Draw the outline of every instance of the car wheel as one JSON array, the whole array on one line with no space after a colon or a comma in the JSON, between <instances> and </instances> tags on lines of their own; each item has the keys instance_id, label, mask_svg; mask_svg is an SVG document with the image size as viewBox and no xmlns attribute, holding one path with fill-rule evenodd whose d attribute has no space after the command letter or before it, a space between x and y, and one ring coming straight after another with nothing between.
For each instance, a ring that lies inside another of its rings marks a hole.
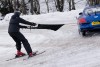
<instances>
[{"instance_id":1,"label":"car wheel","mask_svg":"<svg viewBox=\"0 0 100 67\"><path fill-rule=\"evenodd\" d=\"M82 32L82 36L86 36L86 31L82 31L81 34Z\"/></svg>"}]
</instances>

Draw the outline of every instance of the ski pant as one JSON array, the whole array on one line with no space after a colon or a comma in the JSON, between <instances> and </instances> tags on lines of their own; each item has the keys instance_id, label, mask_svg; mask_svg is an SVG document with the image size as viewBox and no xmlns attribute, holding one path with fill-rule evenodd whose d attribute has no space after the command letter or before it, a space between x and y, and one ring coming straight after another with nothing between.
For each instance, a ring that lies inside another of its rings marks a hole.
<instances>
[{"instance_id":1,"label":"ski pant","mask_svg":"<svg viewBox=\"0 0 100 67\"><path fill-rule=\"evenodd\" d=\"M8 34L13 38L13 39L16 43L16 47L18 51L19 50L20 52L21 48L21 42L22 42L25 49L28 54L32 52L32 50L28 41L24 36L22 36L24 35L19 32L12 32Z\"/></svg>"}]
</instances>

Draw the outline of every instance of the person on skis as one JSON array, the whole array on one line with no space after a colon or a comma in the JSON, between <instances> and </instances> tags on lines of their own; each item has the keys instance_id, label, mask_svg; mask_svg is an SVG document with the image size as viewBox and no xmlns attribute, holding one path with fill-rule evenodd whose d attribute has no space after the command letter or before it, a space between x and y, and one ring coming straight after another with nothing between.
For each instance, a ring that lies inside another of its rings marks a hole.
<instances>
[{"instance_id":1,"label":"person on skis","mask_svg":"<svg viewBox=\"0 0 100 67\"><path fill-rule=\"evenodd\" d=\"M37 53L33 52L31 47L28 41L20 31L20 28L27 28L27 26L24 26L20 25L20 23L32 26L38 25L35 23L33 23L25 20L21 18L20 19L20 14L22 13L18 12L15 12L14 15L12 15L11 19L10 19L8 31L9 34L13 39L16 43L16 47L17 51L16 57L24 56L26 54L22 52L21 51L21 43L22 43L26 51L29 56L30 57L31 57Z\"/></svg>"}]
</instances>

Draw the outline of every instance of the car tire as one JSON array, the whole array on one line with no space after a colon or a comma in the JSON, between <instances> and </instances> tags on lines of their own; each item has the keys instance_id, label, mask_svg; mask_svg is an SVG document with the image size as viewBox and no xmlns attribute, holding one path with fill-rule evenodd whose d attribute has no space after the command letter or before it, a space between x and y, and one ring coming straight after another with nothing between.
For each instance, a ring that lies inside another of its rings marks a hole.
<instances>
[{"instance_id":1,"label":"car tire","mask_svg":"<svg viewBox=\"0 0 100 67\"><path fill-rule=\"evenodd\" d=\"M82 31L81 34L82 32L82 36L86 36L86 31Z\"/></svg>"}]
</instances>

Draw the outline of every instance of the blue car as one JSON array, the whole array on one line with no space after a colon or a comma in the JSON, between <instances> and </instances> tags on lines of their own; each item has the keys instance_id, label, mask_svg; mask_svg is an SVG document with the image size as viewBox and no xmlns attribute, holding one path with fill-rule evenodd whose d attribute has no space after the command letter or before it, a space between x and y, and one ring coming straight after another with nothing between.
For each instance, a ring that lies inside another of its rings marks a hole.
<instances>
[{"instance_id":1,"label":"blue car","mask_svg":"<svg viewBox=\"0 0 100 67\"><path fill-rule=\"evenodd\" d=\"M100 5L97 5L93 6L89 6L84 9L82 13L79 13L80 17L79 15L78 20L79 32L84 36L86 36L87 32L96 31L96 30L100 30Z\"/></svg>"}]
</instances>

